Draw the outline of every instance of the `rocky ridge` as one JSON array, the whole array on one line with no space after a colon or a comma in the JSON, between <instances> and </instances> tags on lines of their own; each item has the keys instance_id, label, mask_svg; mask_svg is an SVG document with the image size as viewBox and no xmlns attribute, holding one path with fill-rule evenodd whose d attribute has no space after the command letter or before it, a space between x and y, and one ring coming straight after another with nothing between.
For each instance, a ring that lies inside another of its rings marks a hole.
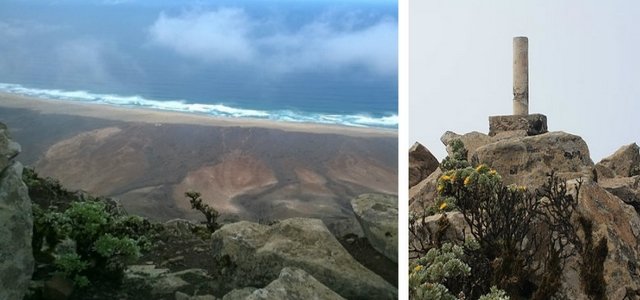
<instances>
[{"instance_id":1,"label":"rocky ridge","mask_svg":"<svg viewBox=\"0 0 640 300\"><path fill-rule=\"evenodd\" d=\"M640 150L636 143L624 146L610 156L595 164L591 160L587 144L581 137L563 132L550 132L530 135L525 131L505 131L491 136L477 132L460 135L452 132L445 133L441 139L451 155L450 143L457 138L463 142L468 153L467 159L474 165L485 164L498 171L505 183L526 186L532 191L540 187L545 182L547 173L554 171L561 178L568 181L572 187L579 178L583 181L576 210L594 222L594 240L606 238L607 254L603 264L603 271L606 294L610 299L640 299L640 277L637 272L640 261L640 187ZM443 172L437 169L410 189L410 213L419 214L424 213L424 209L434 205L437 195L436 191L437 181ZM580 265L592 263L581 261L579 257L573 257L567 262L561 281L560 293L571 299L590 299L582 287L578 270ZM448 213L449 218L455 217L443 236L445 240L459 240L464 231L468 232L467 224L457 216L458 212ZM426 229L422 232L434 232L438 230L438 223L442 215L436 215L425 218Z\"/></svg>"}]
</instances>

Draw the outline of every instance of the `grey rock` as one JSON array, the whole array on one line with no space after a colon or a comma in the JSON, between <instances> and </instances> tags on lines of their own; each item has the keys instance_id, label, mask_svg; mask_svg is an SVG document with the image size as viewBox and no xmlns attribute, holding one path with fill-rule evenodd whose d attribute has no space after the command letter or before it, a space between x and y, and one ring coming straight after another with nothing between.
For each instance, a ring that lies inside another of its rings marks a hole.
<instances>
[{"instance_id":1,"label":"grey rock","mask_svg":"<svg viewBox=\"0 0 640 300\"><path fill-rule=\"evenodd\" d=\"M4 170L5 168L9 166L12 160L21 152L21 148L19 144L11 140L6 125L0 123L0 171Z\"/></svg>"},{"instance_id":2,"label":"grey rock","mask_svg":"<svg viewBox=\"0 0 640 300\"><path fill-rule=\"evenodd\" d=\"M601 169L607 169L613 171L613 175L616 177L629 177L635 175L640 175L640 148L637 144L634 143L627 145L620 148L613 154L603 159L596 165L597 171L601 168L598 177L611 177L611 173L607 172Z\"/></svg>"},{"instance_id":3,"label":"grey rock","mask_svg":"<svg viewBox=\"0 0 640 300\"><path fill-rule=\"evenodd\" d=\"M637 267L640 260L640 250L637 246L640 242L640 217L632 207L626 204L616 196L608 192L596 183L587 183L582 186L578 203L578 209L584 216L593 221L594 243L604 236L607 240L608 254L604 262L604 278L606 285L606 294L609 299L623 299L626 289L640 290L640 282L637 273ZM562 284L561 291L570 299L589 299L581 289L580 277L578 273L580 260L579 256L568 261L561 279ZM578 224L575 224L576 228L580 228Z\"/></svg>"},{"instance_id":4,"label":"grey rock","mask_svg":"<svg viewBox=\"0 0 640 300\"><path fill-rule=\"evenodd\" d=\"M619 198L624 202L631 205L638 211L640 211L640 175L629 177L605 178L599 180L598 184L605 189Z\"/></svg>"},{"instance_id":5,"label":"grey rock","mask_svg":"<svg viewBox=\"0 0 640 300\"><path fill-rule=\"evenodd\" d=\"M420 143L416 142L409 150L409 188L410 188L424 179L428 176L434 171L438 168L439 164L438 160L434 157L430 151Z\"/></svg>"},{"instance_id":6,"label":"grey rock","mask_svg":"<svg viewBox=\"0 0 640 300\"><path fill-rule=\"evenodd\" d=\"M434 241L438 239L442 242L449 241L458 243L465 240L465 234L470 237L470 228L461 212L457 211L453 211L447 213L437 214L425 217L419 217L409 222L413 222L409 237L410 249L418 253L424 253L430 249L422 247L430 245L421 243L419 241ZM410 257L415 258L415 256L410 253Z\"/></svg>"},{"instance_id":7,"label":"grey rock","mask_svg":"<svg viewBox=\"0 0 640 300\"><path fill-rule=\"evenodd\" d=\"M173 219L165 222L164 227L168 232L174 236L181 237L188 237L193 235L193 231L198 225L188 220L180 219Z\"/></svg>"},{"instance_id":8,"label":"grey rock","mask_svg":"<svg viewBox=\"0 0 640 300\"><path fill-rule=\"evenodd\" d=\"M343 297L349 299L397 299L397 289L383 279L355 261L330 232L320 219L293 218L284 220L270 226L244 221L226 225L212 234L212 249L216 258L229 261L233 279L236 286L264 286L277 278L283 267L300 268Z\"/></svg>"},{"instance_id":9,"label":"grey rock","mask_svg":"<svg viewBox=\"0 0 640 300\"><path fill-rule=\"evenodd\" d=\"M239 293L228 293L222 300L281 300L316 299L333 299L338 300L345 299L325 286L313 277L301 269L293 268L283 268L278 278L270 283L264 288L252 290L244 290Z\"/></svg>"},{"instance_id":10,"label":"grey rock","mask_svg":"<svg viewBox=\"0 0 640 300\"><path fill-rule=\"evenodd\" d=\"M425 218L425 223L428 231L433 234L440 230L442 222L442 218L446 218L446 227L442 237L444 241L464 241L465 232L468 236L470 232L470 228L465 220L463 214L458 211L447 212L449 213L437 214L433 215Z\"/></svg>"},{"instance_id":11,"label":"grey rock","mask_svg":"<svg viewBox=\"0 0 640 300\"><path fill-rule=\"evenodd\" d=\"M461 135L451 131L447 131L441 136L440 141L444 144L442 145L448 146L451 142L453 140L461 137Z\"/></svg>"},{"instance_id":12,"label":"grey rock","mask_svg":"<svg viewBox=\"0 0 640 300\"><path fill-rule=\"evenodd\" d=\"M26 186L22 180L23 166L18 162L12 162L0 172L0 299L14 300L23 298L28 288L34 268L34 260L32 252L32 234L33 220L31 203Z\"/></svg>"},{"instance_id":13,"label":"grey rock","mask_svg":"<svg viewBox=\"0 0 640 300\"><path fill-rule=\"evenodd\" d=\"M378 194L363 194L351 200L351 205L356 217L364 232L365 236L373 247L388 258L395 262L398 262L398 200L397 196Z\"/></svg>"},{"instance_id":14,"label":"grey rock","mask_svg":"<svg viewBox=\"0 0 640 300\"><path fill-rule=\"evenodd\" d=\"M226 294L222 299L223 300L247 299L253 292L257 290L257 288L251 287L246 287L239 289L235 289Z\"/></svg>"},{"instance_id":15,"label":"grey rock","mask_svg":"<svg viewBox=\"0 0 640 300\"><path fill-rule=\"evenodd\" d=\"M439 167L428 177L413 187L409 191L409 201L410 211L420 213L424 211L424 209L430 207L434 203L437 196L437 180L443 173Z\"/></svg>"},{"instance_id":16,"label":"grey rock","mask_svg":"<svg viewBox=\"0 0 640 300\"><path fill-rule=\"evenodd\" d=\"M142 279L146 280L148 285L150 285L152 294L159 295L173 294L179 289L186 286L200 282L210 281L212 279L204 269L191 269L170 273L168 268L158 268L154 265L133 265L128 267L125 273L125 278L129 280L134 279Z\"/></svg>"},{"instance_id":17,"label":"grey rock","mask_svg":"<svg viewBox=\"0 0 640 300\"><path fill-rule=\"evenodd\" d=\"M459 135L452 132L448 131L441 137L441 141L445 144L448 155L452 155L451 141L458 139L463 142L464 146L467 151L467 159L470 160L473 155L478 148L493 142L492 138L486 134L474 131L463 135Z\"/></svg>"},{"instance_id":18,"label":"grey rock","mask_svg":"<svg viewBox=\"0 0 640 300\"><path fill-rule=\"evenodd\" d=\"M133 265L129 266L125 272L125 277L130 279L141 278L152 278L150 279L158 278L168 273L169 273L169 269L163 268L158 268L154 265L146 264L148 265Z\"/></svg>"},{"instance_id":19,"label":"grey rock","mask_svg":"<svg viewBox=\"0 0 640 300\"><path fill-rule=\"evenodd\" d=\"M175 293L175 300L214 300L218 299L214 296L212 295L197 295L191 296L189 295L178 291L178 292Z\"/></svg>"},{"instance_id":20,"label":"grey rock","mask_svg":"<svg viewBox=\"0 0 640 300\"><path fill-rule=\"evenodd\" d=\"M515 184L527 186L531 188L537 188L546 182L546 174L554 170L560 177L567 179L582 178L586 180L591 178L593 163L590 158L588 146L581 137L563 132L551 132L543 134L532 136L502 140L488 144L477 149L474 154L472 160L472 164L485 164L497 170L506 184Z\"/></svg>"}]
</instances>

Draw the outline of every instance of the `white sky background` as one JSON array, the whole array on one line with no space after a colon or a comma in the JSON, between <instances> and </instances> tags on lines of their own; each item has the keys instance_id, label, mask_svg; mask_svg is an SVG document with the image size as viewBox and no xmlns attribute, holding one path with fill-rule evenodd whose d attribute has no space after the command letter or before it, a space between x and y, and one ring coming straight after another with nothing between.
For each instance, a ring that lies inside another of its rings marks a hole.
<instances>
[{"instance_id":1,"label":"white sky background","mask_svg":"<svg viewBox=\"0 0 640 300\"><path fill-rule=\"evenodd\" d=\"M409 144L418 141L424 145L440 160L445 157L446 151L439 138L447 129L460 134L475 131L488 133L488 116L512 114L512 37L526 35L529 39L529 112L546 114L550 131L563 131L581 136L588 143L592 159L596 162L612 153L621 146L640 140L640 2L636 1L486 1L435 1L409 0Z\"/></svg>"}]
</instances>

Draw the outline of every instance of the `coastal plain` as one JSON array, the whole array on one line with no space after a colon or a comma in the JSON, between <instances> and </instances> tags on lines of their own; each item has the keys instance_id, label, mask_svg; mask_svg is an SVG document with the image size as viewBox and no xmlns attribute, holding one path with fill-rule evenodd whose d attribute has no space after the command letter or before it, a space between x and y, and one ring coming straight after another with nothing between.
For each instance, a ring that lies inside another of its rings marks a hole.
<instances>
[{"instance_id":1,"label":"coastal plain","mask_svg":"<svg viewBox=\"0 0 640 300\"><path fill-rule=\"evenodd\" d=\"M43 176L57 178L66 187L117 198L128 212L161 221L177 218L195 219L201 216L191 208L184 192L199 191L206 202L220 212L223 219L261 221L266 222L293 217L309 217L322 219L334 234L338 236L360 230L350 205L350 200L363 193L373 192L397 195L397 131L391 130L302 123L277 122L268 120L223 118L197 114L122 107L58 100L50 100L0 93L0 120L8 125L14 140L22 145L21 161Z\"/></svg>"}]
</instances>

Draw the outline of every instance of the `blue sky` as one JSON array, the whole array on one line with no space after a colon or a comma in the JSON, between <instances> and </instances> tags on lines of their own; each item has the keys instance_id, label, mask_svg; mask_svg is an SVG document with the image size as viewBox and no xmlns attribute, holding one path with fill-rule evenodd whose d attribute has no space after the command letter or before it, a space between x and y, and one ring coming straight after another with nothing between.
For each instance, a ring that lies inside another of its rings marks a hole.
<instances>
[{"instance_id":1,"label":"blue sky","mask_svg":"<svg viewBox=\"0 0 640 300\"><path fill-rule=\"evenodd\" d=\"M620 146L640 141L640 44L640 27L637 20L640 15L640 1L497 1L414 1L409 2L409 76L409 143L420 141L441 159L447 154L439 139L446 130L462 133L473 131L488 132L488 116L512 114L512 40L514 36L529 36L530 112L547 114L550 131L564 131L582 136L589 145L592 159L596 162L617 150Z\"/></svg>"}]
</instances>

